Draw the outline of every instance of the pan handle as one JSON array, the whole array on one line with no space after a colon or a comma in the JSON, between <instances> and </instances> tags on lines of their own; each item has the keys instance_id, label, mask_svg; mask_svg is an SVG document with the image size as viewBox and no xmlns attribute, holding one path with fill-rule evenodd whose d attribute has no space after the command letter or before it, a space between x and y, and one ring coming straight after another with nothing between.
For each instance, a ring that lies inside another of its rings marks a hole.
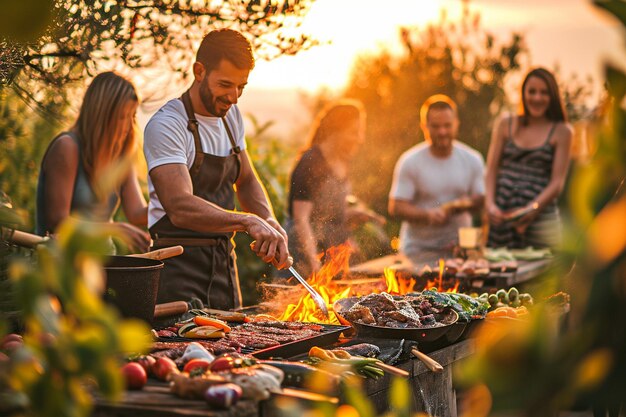
<instances>
[{"instance_id":1,"label":"pan handle","mask_svg":"<svg viewBox=\"0 0 626 417\"><path fill-rule=\"evenodd\" d=\"M166 317L171 316L177 315L181 315L185 313L189 310L189 304L185 301L174 301L155 305L154 318Z\"/></svg>"},{"instance_id":2,"label":"pan handle","mask_svg":"<svg viewBox=\"0 0 626 417\"><path fill-rule=\"evenodd\" d=\"M182 254L184 250L182 246L178 245L179 246L175 246L163 248L148 252L139 254L133 254L128 256L152 259L157 260L161 260L177 256Z\"/></svg>"},{"instance_id":3,"label":"pan handle","mask_svg":"<svg viewBox=\"0 0 626 417\"><path fill-rule=\"evenodd\" d=\"M433 372L438 373L443 371L443 366L433 359L417 349L415 346L411 350L412 354L423 362L426 367Z\"/></svg>"},{"instance_id":4,"label":"pan handle","mask_svg":"<svg viewBox=\"0 0 626 417\"><path fill-rule=\"evenodd\" d=\"M8 240L12 243L20 246L33 248L39 244L44 243L50 239L47 237L43 237L29 233L17 230L15 230L8 234Z\"/></svg>"}]
</instances>

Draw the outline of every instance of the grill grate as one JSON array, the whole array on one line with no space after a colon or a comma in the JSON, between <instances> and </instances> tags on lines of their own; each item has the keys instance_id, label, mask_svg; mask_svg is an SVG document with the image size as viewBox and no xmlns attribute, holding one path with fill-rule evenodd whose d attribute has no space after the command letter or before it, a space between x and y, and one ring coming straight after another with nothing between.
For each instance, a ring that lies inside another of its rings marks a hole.
<instances>
[{"instance_id":1,"label":"grill grate","mask_svg":"<svg viewBox=\"0 0 626 417\"><path fill-rule=\"evenodd\" d=\"M352 329L350 326L323 324L318 324L323 327L320 333L306 338L261 349L255 349L251 347L244 347L240 349L241 353L250 354L258 359L281 358L287 358L308 352L311 347L316 346L322 347L331 345L338 341L341 334L345 331ZM157 341L166 342L182 342L205 341L212 341L207 339L194 339L175 336L177 337L159 337Z\"/></svg>"},{"instance_id":2,"label":"grill grate","mask_svg":"<svg viewBox=\"0 0 626 417\"><path fill-rule=\"evenodd\" d=\"M322 347L334 344L339 338L342 333L353 328L350 326L320 324L323 328L319 334L306 338L255 351L251 354L258 359L281 358L287 358L308 352L312 346L318 346Z\"/></svg>"}]
</instances>

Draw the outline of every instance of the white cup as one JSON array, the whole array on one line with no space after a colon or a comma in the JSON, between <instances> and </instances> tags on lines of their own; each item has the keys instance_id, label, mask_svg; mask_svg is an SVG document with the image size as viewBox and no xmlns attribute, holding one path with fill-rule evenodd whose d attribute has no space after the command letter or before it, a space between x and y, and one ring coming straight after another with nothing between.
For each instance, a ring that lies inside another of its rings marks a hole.
<instances>
[{"instance_id":1,"label":"white cup","mask_svg":"<svg viewBox=\"0 0 626 417\"><path fill-rule=\"evenodd\" d=\"M458 229L459 241L459 247L469 249L479 247L480 243L481 233L481 228L471 227L462 227Z\"/></svg>"}]
</instances>

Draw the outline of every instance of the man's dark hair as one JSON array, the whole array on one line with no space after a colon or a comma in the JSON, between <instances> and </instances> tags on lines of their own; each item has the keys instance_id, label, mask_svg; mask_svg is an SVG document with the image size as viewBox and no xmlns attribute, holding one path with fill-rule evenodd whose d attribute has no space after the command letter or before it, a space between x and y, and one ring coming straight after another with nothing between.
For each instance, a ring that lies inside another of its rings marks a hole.
<instances>
[{"instance_id":1,"label":"man's dark hair","mask_svg":"<svg viewBox=\"0 0 626 417\"><path fill-rule=\"evenodd\" d=\"M441 94L436 94L428 98L420 108L420 122L426 125L428 116L430 110L438 110L447 109L452 110L455 116L457 115L457 107L455 102L449 97L445 95Z\"/></svg>"},{"instance_id":2,"label":"man's dark hair","mask_svg":"<svg viewBox=\"0 0 626 417\"><path fill-rule=\"evenodd\" d=\"M253 69L255 65L255 60L252 53L252 47L249 41L240 33L231 29L219 29L209 32L203 39L197 52L196 61L202 64L207 72L210 72L218 66L222 59L226 59L239 69Z\"/></svg>"}]
</instances>

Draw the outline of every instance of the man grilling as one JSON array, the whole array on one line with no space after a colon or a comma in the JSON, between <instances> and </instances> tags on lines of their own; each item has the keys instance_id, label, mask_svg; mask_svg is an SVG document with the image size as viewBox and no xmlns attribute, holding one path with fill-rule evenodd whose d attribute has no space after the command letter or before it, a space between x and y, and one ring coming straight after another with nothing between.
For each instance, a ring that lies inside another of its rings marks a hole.
<instances>
[{"instance_id":1,"label":"man grilling","mask_svg":"<svg viewBox=\"0 0 626 417\"><path fill-rule=\"evenodd\" d=\"M228 29L211 31L201 42L193 68L194 83L180 98L170 100L150 120L145 129L144 147L149 173L149 228L155 249L179 244L184 247L183 255L166 260L161 275L157 303L198 298L205 302L208 307L227 310L241 307L241 297L232 238L237 231L245 231L256 241L253 251L266 262L272 262L279 268L289 267L291 263L287 247L286 234L276 219L264 188L257 175L246 151L243 120L236 104L247 83L248 76L255 64L250 44L241 33ZM235 195L243 211L235 211Z\"/></svg>"}]
</instances>

